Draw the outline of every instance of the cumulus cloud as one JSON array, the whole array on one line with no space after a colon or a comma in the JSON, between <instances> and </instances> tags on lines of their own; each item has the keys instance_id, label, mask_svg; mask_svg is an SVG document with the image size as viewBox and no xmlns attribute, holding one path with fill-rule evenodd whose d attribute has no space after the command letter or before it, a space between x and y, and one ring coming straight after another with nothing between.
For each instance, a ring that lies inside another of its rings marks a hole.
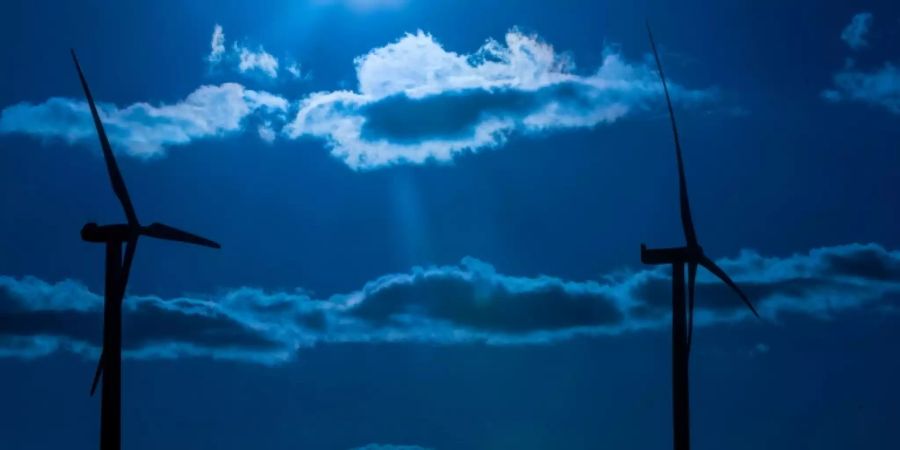
<instances>
[{"instance_id":1,"label":"cumulus cloud","mask_svg":"<svg viewBox=\"0 0 900 450\"><path fill-rule=\"evenodd\" d=\"M853 16L850 23L845 27L841 34L841 38L852 50L857 50L869 45L865 38L871 25L873 15L868 12L861 12Z\"/></svg>"},{"instance_id":2,"label":"cumulus cloud","mask_svg":"<svg viewBox=\"0 0 900 450\"><path fill-rule=\"evenodd\" d=\"M856 69L852 64L848 64L844 69L834 75L834 88L825 90L822 94L823 98L831 102L852 101L860 102L884 108L894 114L900 114L900 69L888 62L881 68L870 71Z\"/></svg>"},{"instance_id":3,"label":"cumulus cloud","mask_svg":"<svg viewBox=\"0 0 900 450\"><path fill-rule=\"evenodd\" d=\"M126 356L141 358L166 358L198 356L275 364L291 359L299 349L322 343L399 342L424 342L448 344L479 342L494 345L546 344L579 336L607 336L668 328L672 287L667 268L611 273L596 281L572 281L550 276L523 277L498 273L492 265L474 258L466 258L456 265L422 267L380 277L352 292L317 298L302 292L272 292L246 287L208 295L165 299L154 296L129 295L124 304L124 341ZM900 253L874 244L855 244L817 249L784 257L766 257L746 250L736 258L718 261L750 295L764 319L774 321L787 313L826 319L850 310L888 310L900 300ZM34 357L62 351L96 356L100 342L102 298L74 280L51 283L31 277L17 278L0 276L0 356ZM698 277L696 327L756 320L728 288L703 271Z\"/></svg>"},{"instance_id":4,"label":"cumulus cloud","mask_svg":"<svg viewBox=\"0 0 900 450\"><path fill-rule=\"evenodd\" d=\"M513 132L531 133L566 128L588 127L616 121L632 111L645 108L648 101L659 96L661 87L654 71L649 65L628 63L612 48L606 49L601 66L587 75L577 74L572 60L535 36L512 30L506 34L504 43L490 40L472 54L460 54L446 50L429 34L420 31L354 59L358 89L315 93L301 101L295 119L285 127L286 134L293 138L308 136L324 139L334 154L354 169L368 169L396 163L420 163L431 160L448 161L460 153L498 146ZM714 95L711 91L689 91L675 85L672 92L682 100L701 101Z\"/></svg>"},{"instance_id":5,"label":"cumulus cloud","mask_svg":"<svg viewBox=\"0 0 900 450\"><path fill-rule=\"evenodd\" d=\"M645 62L627 62L613 46L606 49L600 67L584 73L577 71L571 58L537 37L513 29L502 43L491 39L473 53L461 54L444 49L430 34L419 31L354 59L357 89L316 92L294 101L267 92L250 90L236 83L200 87L180 103L156 106L142 102L122 108L104 103L98 106L114 141L132 155L159 155L168 147L186 144L197 138L222 136L243 130L244 119L251 115L261 116L255 129L263 139L311 137L325 142L332 154L354 169L371 169L394 164L452 160L457 155L503 145L512 133L531 134L608 124L660 102L661 88L653 67ZM0 115L0 132L17 132L75 142L94 136L84 101L53 97L43 103L22 103L5 108ZM276 78L279 70L285 70L298 79L308 79L310 72L301 72L299 63L288 59L286 68L260 46L256 51L240 43L226 47L223 27L215 25L208 60L213 64L228 64L236 72ZM716 96L715 89L687 90L674 83L671 90L682 105L706 101Z\"/></svg>"},{"instance_id":6,"label":"cumulus cloud","mask_svg":"<svg viewBox=\"0 0 900 450\"><path fill-rule=\"evenodd\" d=\"M141 102L121 108L110 103L99 103L98 108L108 135L116 148L134 156L144 157L160 155L167 147L187 144L197 139L226 135L241 130L244 119L255 113L285 112L288 107L288 100L264 91L249 90L237 83L225 83L220 85L203 85L178 103L157 105ZM97 139L87 103L81 100L53 97L42 103L34 104L25 102L7 107L0 114L0 133L23 133L45 138L56 138L71 142Z\"/></svg>"}]
</instances>

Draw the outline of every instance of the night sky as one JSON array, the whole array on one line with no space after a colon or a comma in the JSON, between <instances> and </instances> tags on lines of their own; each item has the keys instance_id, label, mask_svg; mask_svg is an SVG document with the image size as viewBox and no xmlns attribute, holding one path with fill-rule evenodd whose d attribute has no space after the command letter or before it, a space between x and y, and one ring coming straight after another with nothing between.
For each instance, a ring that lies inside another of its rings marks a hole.
<instances>
[{"instance_id":1,"label":"night sky","mask_svg":"<svg viewBox=\"0 0 900 450\"><path fill-rule=\"evenodd\" d=\"M334 0L77 2L12 0L0 6L0 367L0 449L96 449L99 436L99 398L88 396L102 336L103 246L82 241L78 233L85 222L120 223L126 219L111 190L93 125L68 51L76 48L141 221L159 221L215 239L221 251L143 238L138 248L123 308L123 447L129 449L646 449L671 447L670 284L668 269L641 265L639 246L683 246L672 135L644 24L651 23L674 96L696 229L706 252L734 277L761 312L756 320L729 289L700 270L691 372L692 437L695 449L900 449L900 359L900 63L900 6L897 2L741 1Z\"/></svg>"}]
</instances>

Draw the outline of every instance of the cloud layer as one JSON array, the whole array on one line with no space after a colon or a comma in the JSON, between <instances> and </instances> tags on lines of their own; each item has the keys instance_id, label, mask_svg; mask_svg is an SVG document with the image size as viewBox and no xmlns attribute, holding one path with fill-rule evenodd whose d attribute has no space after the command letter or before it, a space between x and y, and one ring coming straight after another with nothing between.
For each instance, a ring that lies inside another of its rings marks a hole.
<instances>
[{"instance_id":1,"label":"cloud layer","mask_svg":"<svg viewBox=\"0 0 900 450\"><path fill-rule=\"evenodd\" d=\"M141 102L122 108L109 104L99 105L113 141L128 154L143 156L160 155L169 147L187 144L196 139L224 136L247 129L246 117L261 116L252 126L264 140L311 138L323 141L332 154L354 169L371 169L401 163L419 164L429 161L449 161L459 154L501 146L512 134L532 134L612 123L651 104L660 105L661 88L653 68L645 63L628 62L612 46L605 50L601 67L582 73L576 70L572 59L538 38L512 29L501 42L491 39L473 53L457 53L445 49L432 35L419 31L354 59L357 89L311 93L295 101L264 91L254 91L234 82L201 87L177 104L156 106ZM21 103L7 107L0 114L0 133L24 133L44 138L61 138L69 142L94 139L85 102L76 99L52 98L42 103ZM257 74L271 80L285 70L292 78L307 79L310 73L301 71L300 64L288 58L284 64L261 47L253 48L237 43L227 46L223 28L216 24L210 42L210 52L206 58L212 66L226 65L241 74ZM687 90L673 83L672 92L684 105L713 99L715 90Z\"/></svg>"},{"instance_id":2,"label":"cloud layer","mask_svg":"<svg viewBox=\"0 0 900 450\"><path fill-rule=\"evenodd\" d=\"M572 60L535 36L512 30L506 34L504 42L489 40L473 54L460 54L446 50L429 34L420 31L354 59L358 86L355 91L316 92L300 102L296 118L284 128L289 137L311 136L325 139L333 154L354 169L367 169L398 163L422 163L430 160L447 162L460 153L499 146L514 132L533 133L568 128L589 127L618 120L633 111L646 108L648 100L659 96L661 88L652 68L648 65L627 63L613 48L606 49L601 67L586 75L577 74ZM689 91L674 85L674 95L684 101L702 101L713 96L713 91Z\"/></svg>"},{"instance_id":3,"label":"cloud layer","mask_svg":"<svg viewBox=\"0 0 900 450\"><path fill-rule=\"evenodd\" d=\"M491 264L472 258L465 258L458 265L417 267L408 272L384 275L353 292L320 298L297 292L270 292L246 287L204 296L169 298L132 295L125 300L124 345L128 357L157 358L196 356L274 364L289 360L301 349L322 343L363 342L426 342L446 344L479 342L495 345L545 344L580 336L601 336L664 329L669 325L670 281L666 268L609 274L598 281L571 281L549 276L524 277L499 274ZM900 253L870 243L821 248L781 258L768 258L747 250L735 258L718 261L749 294L766 320L777 320L786 313L825 318L850 310L871 309L896 312L900 295ZM0 276L0 356L34 357L62 351L96 356L100 342L102 298L74 280L50 283L32 277L16 278ZM701 271L698 278L696 326L708 326L754 319L728 288Z\"/></svg>"}]
</instances>

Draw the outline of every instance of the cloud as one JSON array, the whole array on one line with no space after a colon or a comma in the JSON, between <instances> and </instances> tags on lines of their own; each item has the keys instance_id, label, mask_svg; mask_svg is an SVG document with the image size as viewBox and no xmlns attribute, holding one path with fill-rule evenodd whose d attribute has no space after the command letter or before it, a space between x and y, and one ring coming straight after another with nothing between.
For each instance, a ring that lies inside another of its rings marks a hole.
<instances>
[{"instance_id":1,"label":"cloud","mask_svg":"<svg viewBox=\"0 0 900 450\"><path fill-rule=\"evenodd\" d=\"M833 87L822 91L820 95L825 100L832 103L838 103L846 101L860 102L880 107L894 114L900 114L900 70L890 62L885 62L881 67L869 70L856 68L854 60L847 58L844 68L833 75ZM869 29L872 19L872 13L862 12L855 15L848 26L843 31L841 37L853 50L857 50L868 45L865 36Z\"/></svg>"},{"instance_id":2,"label":"cloud","mask_svg":"<svg viewBox=\"0 0 900 450\"><path fill-rule=\"evenodd\" d=\"M264 141L268 143L272 143L276 138L276 132L273 130L271 122L267 121L259 125L257 129L259 137Z\"/></svg>"},{"instance_id":3,"label":"cloud","mask_svg":"<svg viewBox=\"0 0 900 450\"><path fill-rule=\"evenodd\" d=\"M211 38L211 51L207 58L210 63L216 63L220 61L225 51L225 37L223 29L219 24L216 24Z\"/></svg>"},{"instance_id":4,"label":"cloud","mask_svg":"<svg viewBox=\"0 0 900 450\"><path fill-rule=\"evenodd\" d=\"M577 74L572 60L535 36L514 29L506 34L504 43L490 40L472 54L459 54L446 50L430 35L421 31L407 35L395 42L372 50L354 60L358 85L357 89L314 93L301 101L296 118L283 129L290 138L307 136L325 139L334 155L354 169L369 169L397 163L421 163L432 160L448 161L461 153L499 146L514 132L535 133L568 128L583 128L616 121L633 111L647 108L650 100L657 100L662 90L650 65L629 63L613 48L606 48L601 67L586 75ZM692 91L673 84L674 95L683 101L700 102L715 96L713 91Z\"/></svg>"},{"instance_id":5,"label":"cloud","mask_svg":"<svg viewBox=\"0 0 900 450\"><path fill-rule=\"evenodd\" d=\"M246 118L256 113L265 114L284 112L288 109L288 100L264 91L249 90L237 83L225 83L220 85L203 85L178 103L156 106L142 102L120 108L110 103L99 103L98 108L108 135L114 146L127 154L140 157L159 156L168 147L187 144L198 139L223 136L242 130L242 126ZM55 97L39 104L25 102L7 107L0 112L0 133L22 133L44 138L62 139L68 142L85 141L94 142L97 138L86 101Z\"/></svg>"},{"instance_id":6,"label":"cloud","mask_svg":"<svg viewBox=\"0 0 900 450\"><path fill-rule=\"evenodd\" d=\"M255 51L241 45L235 44L234 49L238 56L238 70L242 73L257 71L262 73L271 78L277 78L279 65L278 59L264 50L261 46Z\"/></svg>"},{"instance_id":7,"label":"cloud","mask_svg":"<svg viewBox=\"0 0 900 450\"><path fill-rule=\"evenodd\" d=\"M865 71L854 68L852 64L848 64L843 70L834 75L834 88L823 91L822 96L825 100L835 103L843 101L856 101L884 108L894 114L900 114L900 69L889 62L880 68L872 71Z\"/></svg>"},{"instance_id":8,"label":"cloud","mask_svg":"<svg viewBox=\"0 0 900 450\"><path fill-rule=\"evenodd\" d=\"M296 78L297 78L301 77L301 72L300 65L295 63L286 67L286 70L290 73Z\"/></svg>"},{"instance_id":9,"label":"cloud","mask_svg":"<svg viewBox=\"0 0 900 450\"><path fill-rule=\"evenodd\" d=\"M221 64L225 64L241 75L260 75L272 79L277 79L281 65L279 59L272 54L266 51L262 45L256 46L255 49L243 43L235 42L228 51L225 45L225 37L223 27L216 23L211 39L211 53L206 57L212 68ZM295 79L306 79L300 71L300 64L292 60L285 68Z\"/></svg>"},{"instance_id":10,"label":"cloud","mask_svg":"<svg viewBox=\"0 0 900 450\"><path fill-rule=\"evenodd\" d=\"M301 64L295 61L291 61L285 68L291 75L294 79L299 80L306 81L312 79L312 74L308 71L303 71Z\"/></svg>"},{"instance_id":11,"label":"cloud","mask_svg":"<svg viewBox=\"0 0 900 450\"><path fill-rule=\"evenodd\" d=\"M274 364L292 359L299 349L323 343L416 342L451 344L479 342L494 345L546 344L581 336L610 336L668 328L672 285L666 268L610 273L596 281L572 281L550 276L526 277L500 274L492 265L474 258L466 258L456 265L421 267L380 277L351 292L316 298L302 291L272 292L247 287L201 296L189 296L165 299L154 296L129 295L124 304L124 343L126 356L138 358L168 358L195 356ZM776 322L786 314L828 319L850 310L888 311L900 300L900 253L874 244L852 244L817 249L784 257L767 257L745 250L736 258L719 261L754 301L763 318ZM65 351L94 356L100 343L102 298L77 282L69 280L51 283L31 277L19 278L0 276L0 356L34 357ZM756 320L728 288L703 271L698 275L696 327Z\"/></svg>"},{"instance_id":12,"label":"cloud","mask_svg":"<svg viewBox=\"0 0 900 450\"><path fill-rule=\"evenodd\" d=\"M529 135L612 123L632 113L660 105L661 88L652 65L626 61L613 46L605 49L600 67L586 73L577 72L571 58L535 36L512 29L502 43L491 39L473 53L460 54L444 49L431 35L420 31L355 58L357 89L315 92L295 101L264 91L254 91L236 83L201 86L179 103L155 106L142 101L123 108L107 103L98 104L112 140L132 156L159 156L169 147L187 144L201 138L226 136L244 130L245 119L254 115L258 134L270 143L277 135L286 139L313 138L324 141L332 154L354 169L372 169L402 163L419 164L431 161L450 161L458 155L501 146L515 133ZM84 101L55 97L40 103L25 102L6 107L0 114L0 133L23 133L44 138L60 138L70 143L95 138ZM288 58L286 68L260 46L256 50L239 43L226 47L223 28L216 24L211 40L211 53L206 57L213 66L225 64L237 73L262 75L271 81L283 69L299 80L309 79L309 72L302 72L299 63ZM715 89L689 90L673 83L671 90L681 104L697 104L717 97Z\"/></svg>"},{"instance_id":13,"label":"cloud","mask_svg":"<svg viewBox=\"0 0 900 450\"><path fill-rule=\"evenodd\" d=\"M854 50L858 50L868 45L865 36L869 30L873 17L872 13L866 12L861 12L853 16L850 23L845 27L841 34L841 39L845 41L850 48Z\"/></svg>"}]
</instances>

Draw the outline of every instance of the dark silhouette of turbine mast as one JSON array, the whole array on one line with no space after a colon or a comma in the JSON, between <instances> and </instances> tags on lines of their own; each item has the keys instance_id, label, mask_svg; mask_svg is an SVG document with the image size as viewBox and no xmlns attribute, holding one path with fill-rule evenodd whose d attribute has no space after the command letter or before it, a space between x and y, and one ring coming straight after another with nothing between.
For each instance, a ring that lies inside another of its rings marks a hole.
<instances>
[{"instance_id":1,"label":"dark silhouette of turbine mast","mask_svg":"<svg viewBox=\"0 0 900 450\"><path fill-rule=\"evenodd\" d=\"M670 264L672 268L672 365L674 450L690 450L689 368L688 364L693 331L694 295L696 274L698 265L705 268L734 290L758 319L758 313L747 297L723 270L705 255L697 239L690 210L681 149L674 113L665 77L653 36L648 23L647 31L666 99L674 139L679 181L680 214L686 245L682 247L649 249L642 243L641 248L641 262L651 265ZM688 306L685 305L685 293L684 268L686 264L688 269Z\"/></svg>"},{"instance_id":2,"label":"dark silhouette of turbine mast","mask_svg":"<svg viewBox=\"0 0 900 450\"><path fill-rule=\"evenodd\" d=\"M148 226L141 226L139 222L116 161L92 96L74 50L71 54L95 124L113 191L121 203L127 219L126 224L102 225L88 223L81 230L82 239L89 242L102 243L106 245L103 331L102 349L91 389L92 396L102 375L100 442L100 450L119 450L121 446L121 324L122 304L130 270L139 237L144 236L216 248L221 248L218 243L160 223L153 223ZM124 261L121 254L123 243L125 247Z\"/></svg>"}]
</instances>

